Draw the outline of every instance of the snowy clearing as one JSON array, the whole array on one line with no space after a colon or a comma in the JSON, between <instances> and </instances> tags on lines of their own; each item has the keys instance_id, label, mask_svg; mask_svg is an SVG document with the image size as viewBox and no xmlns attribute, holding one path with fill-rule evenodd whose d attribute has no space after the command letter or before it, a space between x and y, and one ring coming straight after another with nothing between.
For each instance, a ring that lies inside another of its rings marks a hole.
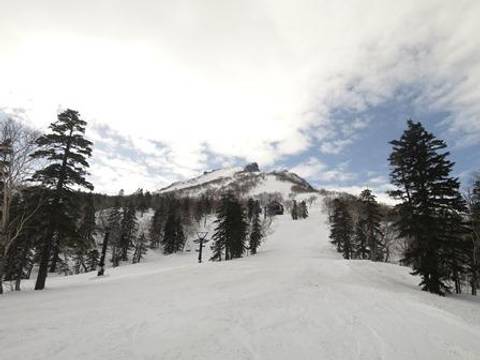
<instances>
[{"instance_id":1,"label":"snowy clearing","mask_svg":"<svg viewBox=\"0 0 480 360\"><path fill-rule=\"evenodd\" d=\"M259 254L234 261L197 264L195 252L171 256L151 256L149 262L109 269L105 278L96 278L94 273L47 279L47 290L40 292L28 290L33 282L25 281L25 291L0 297L0 337L1 359L258 359L480 359L480 302L469 295L443 298L422 292L417 287L418 279L409 275L409 269L389 264L342 260L329 243L326 216L318 209L313 209L308 219L293 222L289 216L279 216L273 224L274 232L267 239Z\"/></svg>"}]
</instances>

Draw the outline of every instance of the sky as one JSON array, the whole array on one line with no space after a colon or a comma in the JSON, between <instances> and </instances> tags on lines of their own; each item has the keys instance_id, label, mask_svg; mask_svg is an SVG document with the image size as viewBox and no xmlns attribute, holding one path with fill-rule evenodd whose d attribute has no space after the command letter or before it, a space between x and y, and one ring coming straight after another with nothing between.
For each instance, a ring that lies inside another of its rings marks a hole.
<instances>
[{"instance_id":1,"label":"sky","mask_svg":"<svg viewBox=\"0 0 480 360\"><path fill-rule=\"evenodd\" d=\"M95 145L90 171L97 191L115 194L120 189L130 192L140 188L154 190L210 169L256 162L265 170L290 169L319 187L357 192L367 185L379 194L389 189L387 158L392 147L387 142L400 137L409 118L422 122L428 130L446 141L455 164L455 175L466 183L473 172L480 168L480 1L475 1L298 0L294 1L266 0L185 0L173 1L151 0L30 0L14 1L0 0L0 111L44 130L60 110L68 108L77 109L88 123L87 136Z\"/></svg>"}]
</instances>

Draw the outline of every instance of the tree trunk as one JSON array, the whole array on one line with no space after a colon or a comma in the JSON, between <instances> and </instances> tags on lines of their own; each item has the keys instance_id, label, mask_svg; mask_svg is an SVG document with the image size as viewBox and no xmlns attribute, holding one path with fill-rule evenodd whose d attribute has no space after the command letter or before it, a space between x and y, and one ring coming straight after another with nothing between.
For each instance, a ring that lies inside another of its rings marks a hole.
<instances>
[{"instance_id":1,"label":"tree trunk","mask_svg":"<svg viewBox=\"0 0 480 360\"><path fill-rule=\"evenodd\" d=\"M49 271L51 273L55 273L57 270L57 263L59 259L59 247L58 240L57 238L55 242L53 245L53 253Z\"/></svg>"},{"instance_id":2,"label":"tree trunk","mask_svg":"<svg viewBox=\"0 0 480 360\"><path fill-rule=\"evenodd\" d=\"M117 265L118 259L117 252L117 248L114 244L112 247L112 253L111 260L113 267L116 267Z\"/></svg>"},{"instance_id":3,"label":"tree trunk","mask_svg":"<svg viewBox=\"0 0 480 360\"><path fill-rule=\"evenodd\" d=\"M61 193L63 189L64 185L67 162L69 157L73 131L71 128L70 132L63 156L61 170L60 168L59 178L55 190L54 198L51 209L53 210L49 223L48 230L46 233L45 242L42 250L39 270L35 287L35 290L40 290L44 289L46 280L48 273L48 265L53 245L53 237L57 228L58 215L56 212L60 202Z\"/></svg>"},{"instance_id":4,"label":"tree trunk","mask_svg":"<svg viewBox=\"0 0 480 360\"><path fill-rule=\"evenodd\" d=\"M123 261L128 261L128 249L125 247L122 248L121 259Z\"/></svg>"},{"instance_id":5,"label":"tree trunk","mask_svg":"<svg viewBox=\"0 0 480 360\"><path fill-rule=\"evenodd\" d=\"M84 272L88 272L88 269L82 257L81 265L84 269Z\"/></svg>"},{"instance_id":6,"label":"tree trunk","mask_svg":"<svg viewBox=\"0 0 480 360\"><path fill-rule=\"evenodd\" d=\"M26 252L25 249L22 253L22 258L19 266L16 272L15 281L15 291L20 291L21 289L21 282L23 275L23 270L25 263Z\"/></svg>"},{"instance_id":7,"label":"tree trunk","mask_svg":"<svg viewBox=\"0 0 480 360\"><path fill-rule=\"evenodd\" d=\"M41 290L45 288L45 284L48 273L48 266L53 243L53 225L51 220L44 242L41 253L39 269L35 286L35 290Z\"/></svg>"},{"instance_id":8,"label":"tree trunk","mask_svg":"<svg viewBox=\"0 0 480 360\"><path fill-rule=\"evenodd\" d=\"M479 270L477 262L477 244L476 237L477 233L475 230L475 226L473 229L473 235L472 239L473 243L473 250L472 257L473 261L472 268L473 268L471 282L471 294L476 296L477 295L477 291L478 281Z\"/></svg>"},{"instance_id":9,"label":"tree trunk","mask_svg":"<svg viewBox=\"0 0 480 360\"><path fill-rule=\"evenodd\" d=\"M456 275L455 278L455 288L456 294L461 294L461 286L460 281L458 277L458 275Z\"/></svg>"},{"instance_id":10,"label":"tree trunk","mask_svg":"<svg viewBox=\"0 0 480 360\"><path fill-rule=\"evenodd\" d=\"M17 275L17 277L15 283L15 291L20 291L21 289L21 276Z\"/></svg>"},{"instance_id":11,"label":"tree trunk","mask_svg":"<svg viewBox=\"0 0 480 360\"><path fill-rule=\"evenodd\" d=\"M27 263L28 251L29 253L30 247L30 241L26 241L22 252L22 256L19 268L18 267L15 282L15 290L20 292L21 288L21 281L23 278L23 271Z\"/></svg>"},{"instance_id":12,"label":"tree trunk","mask_svg":"<svg viewBox=\"0 0 480 360\"><path fill-rule=\"evenodd\" d=\"M0 294L3 294L3 278L5 269L5 265L6 257L1 254L0 257Z\"/></svg>"},{"instance_id":13,"label":"tree trunk","mask_svg":"<svg viewBox=\"0 0 480 360\"><path fill-rule=\"evenodd\" d=\"M105 233L103 242L102 247L102 251L100 260L99 264L99 268L97 276L102 276L104 275L105 267L106 252L107 250L109 235L109 231L106 231Z\"/></svg>"},{"instance_id":14,"label":"tree trunk","mask_svg":"<svg viewBox=\"0 0 480 360\"><path fill-rule=\"evenodd\" d=\"M8 251L9 249L8 236L5 230L0 230L0 295L3 294L3 279L5 274L5 270L7 258ZM4 220L3 218L2 221Z\"/></svg>"}]
</instances>

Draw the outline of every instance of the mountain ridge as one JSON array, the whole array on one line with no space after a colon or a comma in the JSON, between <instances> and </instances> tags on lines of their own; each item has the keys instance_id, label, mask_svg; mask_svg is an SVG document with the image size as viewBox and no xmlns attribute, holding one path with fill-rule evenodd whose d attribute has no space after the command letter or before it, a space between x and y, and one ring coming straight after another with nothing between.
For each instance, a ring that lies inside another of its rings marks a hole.
<instances>
[{"instance_id":1,"label":"mountain ridge","mask_svg":"<svg viewBox=\"0 0 480 360\"><path fill-rule=\"evenodd\" d=\"M217 194L229 191L235 192L241 196L250 196L257 195L261 193L279 193L287 199L291 194L306 193L319 193L309 182L296 174L287 170L261 171L257 163L250 163L243 167L233 167L206 171L201 175L182 181L178 181L158 190L158 194L174 193L181 196L199 196L209 193L215 193Z\"/></svg>"}]
</instances>

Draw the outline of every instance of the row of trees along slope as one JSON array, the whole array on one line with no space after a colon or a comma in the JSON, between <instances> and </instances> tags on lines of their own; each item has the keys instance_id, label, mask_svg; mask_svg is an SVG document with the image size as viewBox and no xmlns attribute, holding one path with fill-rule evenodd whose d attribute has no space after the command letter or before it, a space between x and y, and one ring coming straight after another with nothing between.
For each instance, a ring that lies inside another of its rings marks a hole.
<instances>
[{"instance_id":1,"label":"row of trees along slope","mask_svg":"<svg viewBox=\"0 0 480 360\"><path fill-rule=\"evenodd\" d=\"M247 251L254 255L261 243L269 218L260 219L261 201L251 199L245 204L230 193L221 198L204 195L197 198L178 198L171 194L151 194L140 190L128 196L121 191L116 197L92 193L93 186L87 179L88 160L92 153L93 144L84 137L87 124L76 111L67 110L58 115L57 120L50 125L48 133L42 135L16 121L8 120L3 123L2 136L8 150L2 153L4 190L2 198L2 229L0 241L0 280L15 281L15 290L20 290L21 279L32 277L33 269L38 268L35 290L45 289L47 274L52 273L70 274L98 270L98 275L103 275L108 261L115 267L126 261L134 263L141 261L148 249L161 249L166 255L184 250L185 240L202 224L206 226L206 218L217 209L217 226L214 244L217 250L216 255L212 260L231 259L242 256ZM142 217L153 207L153 216Z\"/></svg>"}]
</instances>

